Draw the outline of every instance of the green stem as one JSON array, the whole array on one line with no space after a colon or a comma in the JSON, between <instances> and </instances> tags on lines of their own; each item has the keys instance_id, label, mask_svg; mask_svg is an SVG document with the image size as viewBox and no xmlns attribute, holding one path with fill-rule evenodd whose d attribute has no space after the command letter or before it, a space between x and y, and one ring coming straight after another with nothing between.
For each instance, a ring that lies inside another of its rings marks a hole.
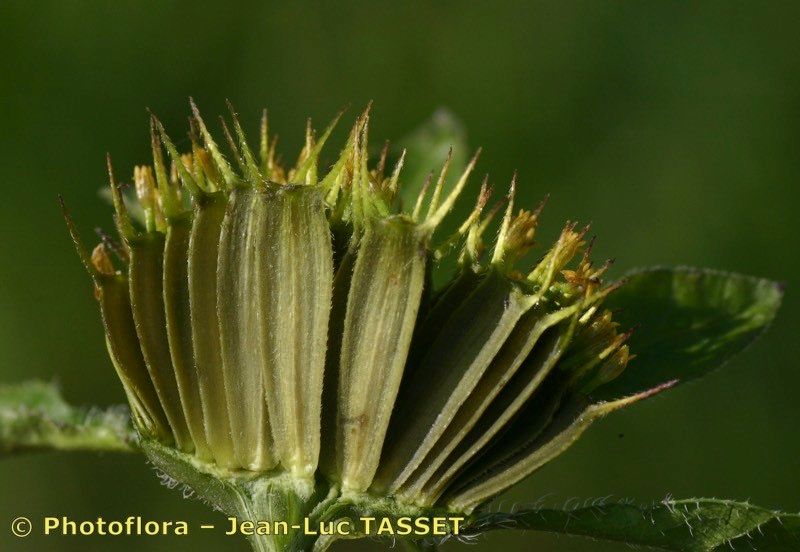
<instances>
[{"instance_id":1,"label":"green stem","mask_svg":"<svg viewBox=\"0 0 800 552\"><path fill-rule=\"evenodd\" d=\"M255 522L267 521L272 525L281 524L273 534L265 535L253 535L249 538L255 552L283 552L299 550L310 550L317 538L304 532L304 521L319 501L321 490L316 488L314 482L299 479L287 474L269 478L260 478L239 487L238 518Z\"/></svg>"},{"instance_id":2,"label":"green stem","mask_svg":"<svg viewBox=\"0 0 800 552\"><path fill-rule=\"evenodd\" d=\"M240 531L244 522L253 522L245 531L256 533L247 536L255 552L293 552L317 550L324 550L324 547L315 547L320 534L304 532L306 517L310 527L318 527L320 522L338 514L338 492L323 482L300 478L286 472L272 472L256 475L249 472L233 472L203 463L191 456L149 440L142 440L143 451L155 466L192 489L198 495L229 516L237 518ZM258 531L258 522L268 522Z\"/></svg>"}]
</instances>

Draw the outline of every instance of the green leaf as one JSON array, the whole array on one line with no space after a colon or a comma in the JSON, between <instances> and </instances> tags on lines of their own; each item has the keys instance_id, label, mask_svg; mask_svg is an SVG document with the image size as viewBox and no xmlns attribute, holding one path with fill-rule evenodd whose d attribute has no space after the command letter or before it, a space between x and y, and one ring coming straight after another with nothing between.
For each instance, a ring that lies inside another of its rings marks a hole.
<instances>
[{"instance_id":1,"label":"green leaf","mask_svg":"<svg viewBox=\"0 0 800 552\"><path fill-rule=\"evenodd\" d=\"M478 518L468 529L467 533L480 533L488 530L513 528L582 536L634 545L685 552L760 551L774 552L800 549L800 514L790 514L765 509L741 502L713 499L689 499L685 500L666 500L648 507L639 507L629 504L600 504L570 510L544 509L527 510L511 514L486 514Z\"/></svg>"},{"instance_id":2,"label":"green leaf","mask_svg":"<svg viewBox=\"0 0 800 552\"><path fill-rule=\"evenodd\" d=\"M416 199L428 176L432 171L438 175L451 147L453 151L447 184L451 184L463 171L467 164L469 154L465 128L453 113L444 108L439 108L429 118L398 143L408 151L401 177L402 184L399 193L402 205L409 209L414 206Z\"/></svg>"},{"instance_id":3,"label":"green leaf","mask_svg":"<svg viewBox=\"0 0 800 552\"><path fill-rule=\"evenodd\" d=\"M620 377L596 390L595 398L618 398L675 379L684 382L700 377L720 366L759 337L775 317L783 295L782 286L774 281L741 275L709 270L688 268L651 268L628 274L626 284L607 299L608 308L619 311L615 316L623 328L639 326L630 339L630 347L636 357Z\"/></svg>"},{"instance_id":4,"label":"green leaf","mask_svg":"<svg viewBox=\"0 0 800 552\"><path fill-rule=\"evenodd\" d=\"M37 381L0 385L0 457L14 453L38 450L85 450L131 452L136 450L135 438L125 409L115 408L106 410L78 408L66 404L54 384Z\"/></svg>"}]
</instances>

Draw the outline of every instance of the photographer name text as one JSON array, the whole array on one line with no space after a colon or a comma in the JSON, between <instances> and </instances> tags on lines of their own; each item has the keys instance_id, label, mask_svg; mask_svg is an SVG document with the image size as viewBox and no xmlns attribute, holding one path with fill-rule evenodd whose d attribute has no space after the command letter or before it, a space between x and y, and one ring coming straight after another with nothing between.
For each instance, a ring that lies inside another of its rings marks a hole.
<instances>
[{"instance_id":1,"label":"photographer name text","mask_svg":"<svg viewBox=\"0 0 800 552\"><path fill-rule=\"evenodd\" d=\"M308 535L350 536L355 535L414 537L457 535L461 532L466 518L457 516L425 517L363 517L322 522L306 518L296 522L265 520L244 520L234 517L228 517L224 527L225 535L287 535L298 532ZM110 520L101 517L91 520L75 520L66 516L42 518L42 533L47 536L148 536L187 535L193 526L188 522L176 520L148 520L138 516L130 516L124 519ZM198 526L202 530L217 529L216 524L202 524Z\"/></svg>"}]
</instances>

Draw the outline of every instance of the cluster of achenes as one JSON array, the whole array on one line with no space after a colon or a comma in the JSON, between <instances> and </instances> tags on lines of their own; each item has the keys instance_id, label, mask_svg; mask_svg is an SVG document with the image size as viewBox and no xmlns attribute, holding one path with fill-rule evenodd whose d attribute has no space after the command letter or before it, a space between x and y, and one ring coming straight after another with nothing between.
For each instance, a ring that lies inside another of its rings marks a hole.
<instances>
[{"instance_id":1,"label":"cluster of achenes","mask_svg":"<svg viewBox=\"0 0 800 552\"><path fill-rule=\"evenodd\" d=\"M232 133L223 124L234 166L223 155L194 106L191 153L180 154L155 117L152 121L153 165L134 169L135 197L127 197L110 177L120 243L106 236L91 254L78 247L95 284L111 357L129 400L135 426L143 439L171 447L217 474L291 477L297 481L322 482L340 496L383 497L398 504L468 512L533 472L568 447L595 418L646 395L593 404L589 394L621 373L630 358L626 338L600 303L613 288L599 280L608 264L596 268L589 260L584 231L569 223L531 269L516 267L532 246L540 210L514 210L514 187L494 209L484 209L491 194L485 180L473 211L451 236L435 241L434 233L465 187L478 155L447 192L448 159L437 178L429 178L413 206L399 205L402 156L392 171L386 171L386 149L374 165L367 162L368 112L358 118L338 159L327 172L320 171L319 156L333 125L317 139L309 127L298 161L290 170L280 165L263 119L258 157L252 153L235 115ZM458 255L458 269L444 285L434 290L432 274L443 255ZM482 240L489 231L497 236L488 249ZM504 212L495 229L490 222L499 211Z\"/></svg>"}]
</instances>

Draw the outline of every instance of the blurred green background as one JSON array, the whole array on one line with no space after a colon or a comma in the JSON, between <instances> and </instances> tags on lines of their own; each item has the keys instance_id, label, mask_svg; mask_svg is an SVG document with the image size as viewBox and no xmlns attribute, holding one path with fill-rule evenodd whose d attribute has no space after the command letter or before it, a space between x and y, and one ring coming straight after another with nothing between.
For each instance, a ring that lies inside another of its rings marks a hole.
<instances>
[{"instance_id":1,"label":"blurred green background","mask_svg":"<svg viewBox=\"0 0 800 552\"><path fill-rule=\"evenodd\" d=\"M665 497L722 496L794 511L800 510L799 368L800 286L800 236L796 221L800 187L800 4L791 2L330 2L326 3L72 2L58 1L0 3L0 168L2 239L0 282L0 380L56 379L72 402L108 405L125 400L107 357L91 288L70 244L55 199L63 193L87 239L95 225L111 226L110 209L97 195L105 180L104 155L111 152L119 174L148 159L147 106L159 115L175 136L184 132L190 94L213 121L229 97L254 132L260 107L267 106L288 158L299 149L306 115L322 124L349 103L349 116L374 99L372 136L378 140L401 137L441 106L447 106L466 124L471 146L485 146L480 165L501 186L519 169L521 203L534 204L547 192L553 194L542 223L546 242L567 218L593 222L598 257L615 256L617 276L627 268L654 264L707 266L785 280L789 286L784 308L767 336L723 370L600 422L574 448L502 499L505 507L544 499L550 505L608 495L645 502ZM220 515L163 487L141 457L49 454L15 457L0 462L0 550L247 550L247 544L216 533L156 539L12 538L7 525L14 516L67 515L78 520L142 515L151 519L221 520ZM626 547L546 535L497 533L482 537L474 550L611 551ZM370 550L380 546L369 542L336 548Z\"/></svg>"}]
</instances>

